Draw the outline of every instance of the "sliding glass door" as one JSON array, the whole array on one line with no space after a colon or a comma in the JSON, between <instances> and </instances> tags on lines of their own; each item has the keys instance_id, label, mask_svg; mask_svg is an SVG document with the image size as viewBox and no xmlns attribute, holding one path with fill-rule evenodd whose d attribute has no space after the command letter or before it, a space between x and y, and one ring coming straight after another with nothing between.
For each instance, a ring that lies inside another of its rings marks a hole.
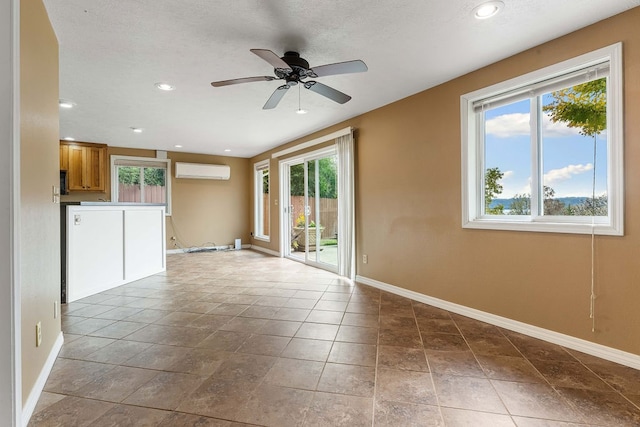
<instances>
[{"instance_id":1,"label":"sliding glass door","mask_svg":"<svg viewBox=\"0 0 640 427\"><path fill-rule=\"evenodd\" d=\"M283 174L282 178L286 188L287 204L284 209L285 222L284 243L284 256L332 271L338 271L338 223L337 156L334 149L330 149L283 163L282 170Z\"/></svg>"}]
</instances>

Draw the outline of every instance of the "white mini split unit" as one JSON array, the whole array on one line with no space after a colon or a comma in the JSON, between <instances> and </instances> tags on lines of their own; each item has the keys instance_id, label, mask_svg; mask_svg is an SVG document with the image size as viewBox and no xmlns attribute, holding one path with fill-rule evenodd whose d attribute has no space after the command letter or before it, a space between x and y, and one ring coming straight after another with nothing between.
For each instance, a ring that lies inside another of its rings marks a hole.
<instances>
[{"instance_id":1,"label":"white mini split unit","mask_svg":"<svg viewBox=\"0 0 640 427\"><path fill-rule=\"evenodd\" d=\"M193 163L175 162L175 178L203 179L229 180L230 176L230 167L227 165L221 165L207 164Z\"/></svg>"}]
</instances>

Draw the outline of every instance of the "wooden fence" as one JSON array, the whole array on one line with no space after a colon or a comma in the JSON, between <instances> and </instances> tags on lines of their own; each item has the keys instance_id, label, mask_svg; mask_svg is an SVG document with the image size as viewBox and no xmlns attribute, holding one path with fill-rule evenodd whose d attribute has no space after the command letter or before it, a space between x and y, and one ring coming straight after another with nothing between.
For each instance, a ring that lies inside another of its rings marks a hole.
<instances>
[{"instance_id":1,"label":"wooden fence","mask_svg":"<svg viewBox=\"0 0 640 427\"><path fill-rule=\"evenodd\" d=\"M311 214L309 217L309 221L319 222L324 229L322 231L321 238L334 238L337 236L338 228L338 203L337 199L319 198L320 212L320 216L319 220L315 217L316 197L309 197L309 203ZM300 216L301 214L304 215L304 196L290 196L290 204L292 207L292 213L291 218L292 222L292 226L296 226L296 221Z\"/></svg>"},{"instance_id":2,"label":"wooden fence","mask_svg":"<svg viewBox=\"0 0 640 427\"><path fill-rule=\"evenodd\" d=\"M139 185L135 184L119 184L119 202L141 202L141 190ZM166 191L164 186L145 186L145 203L166 203Z\"/></svg>"}]
</instances>

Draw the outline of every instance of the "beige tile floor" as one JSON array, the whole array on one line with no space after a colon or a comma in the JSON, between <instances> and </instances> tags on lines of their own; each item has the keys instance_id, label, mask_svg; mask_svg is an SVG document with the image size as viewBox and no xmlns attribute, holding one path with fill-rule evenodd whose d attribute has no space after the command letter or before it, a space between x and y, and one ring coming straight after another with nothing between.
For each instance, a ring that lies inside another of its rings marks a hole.
<instances>
[{"instance_id":1,"label":"beige tile floor","mask_svg":"<svg viewBox=\"0 0 640 427\"><path fill-rule=\"evenodd\" d=\"M640 426L640 372L359 284L354 285L332 274L291 261L247 251L170 255L167 272L66 305L62 321L65 341L29 426L237 426L242 425L285 426L515 426L526 427L559 426Z\"/></svg>"}]
</instances>

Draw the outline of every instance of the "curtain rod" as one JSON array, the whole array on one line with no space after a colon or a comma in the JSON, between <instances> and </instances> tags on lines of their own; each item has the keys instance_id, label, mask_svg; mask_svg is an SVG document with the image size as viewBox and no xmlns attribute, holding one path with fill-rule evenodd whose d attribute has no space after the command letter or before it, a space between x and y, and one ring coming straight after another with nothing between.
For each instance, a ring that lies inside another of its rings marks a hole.
<instances>
[{"instance_id":1,"label":"curtain rod","mask_svg":"<svg viewBox=\"0 0 640 427\"><path fill-rule=\"evenodd\" d=\"M271 158L277 158L282 156L288 154L310 147L314 146L339 137L347 135L354 131L352 127L348 127L323 136L319 137L296 145L274 153L271 156Z\"/></svg>"}]
</instances>

